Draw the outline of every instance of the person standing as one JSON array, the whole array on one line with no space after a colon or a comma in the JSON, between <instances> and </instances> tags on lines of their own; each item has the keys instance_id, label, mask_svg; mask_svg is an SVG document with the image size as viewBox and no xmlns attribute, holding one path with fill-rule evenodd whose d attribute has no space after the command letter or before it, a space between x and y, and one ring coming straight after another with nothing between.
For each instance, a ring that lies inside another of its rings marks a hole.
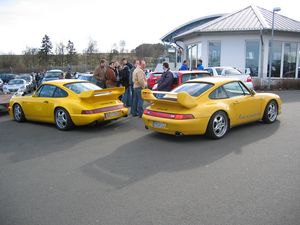
<instances>
[{"instance_id":1,"label":"person standing","mask_svg":"<svg viewBox=\"0 0 300 225\"><path fill-rule=\"evenodd\" d=\"M202 61L200 58L198 61L197 70L204 70L204 66L202 65Z\"/></svg>"},{"instance_id":2,"label":"person standing","mask_svg":"<svg viewBox=\"0 0 300 225\"><path fill-rule=\"evenodd\" d=\"M100 60L100 64L99 66L95 71L93 75L97 82L96 81L96 85L97 85L102 88L106 88L106 75L107 69L106 60L102 59Z\"/></svg>"},{"instance_id":3,"label":"person standing","mask_svg":"<svg viewBox=\"0 0 300 225\"><path fill-rule=\"evenodd\" d=\"M111 62L108 67L105 75L106 79L106 87L109 88L116 87L117 85L116 70L115 63L113 62Z\"/></svg>"},{"instance_id":4,"label":"person standing","mask_svg":"<svg viewBox=\"0 0 300 225\"><path fill-rule=\"evenodd\" d=\"M121 85L125 87L125 92L122 97L122 101L127 107L131 106L132 101L132 97L131 92L129 81L130 75L130 70L132 69L132 65L129 63L128 63L127 59L123 58L122 61L122 65L123 67L121 71L120 72L120 81Z\"/></svg>"},{"instance_id":5,"label":"person standing","mask_svg":"<svg viewBox=\"0 0 300 225\"><path fill-rule=\"evenodd\" d=\"M180 68L179 69L180 71L185 70L189 70L188 63L188 61L186 60L184 60Z\"/></svg>"},{"instance_id":6,"label":"person standing","mask_svg":"<svg viewBox=\"0 0 300 225\"><path fill-rule=\"evenodd\" d=\"M159 81L158 82L157 90L160 91L166 91L168 92L172 90L173 80L173 74L170 70L169 65L167 62L164 62L163 65L163 69L164 71Z\"/></svg>"},{"instance_id":7,"label":"person standing","mask_svg":"<svg viewBox=\"0 0 300 225\"><path fill-rule=\"evenodd\" d=\"M141 60L139 66L137 63L137 66L132 75L133 87L133 101L131 109L131 112L132 116L137 116L142 117L143 111L143 100L141 96L141 93L142 89L146 88L147 85L146 76L144 72L144 70L146 66L146 62L143 60Z\"/></svg>"}]
</instances>

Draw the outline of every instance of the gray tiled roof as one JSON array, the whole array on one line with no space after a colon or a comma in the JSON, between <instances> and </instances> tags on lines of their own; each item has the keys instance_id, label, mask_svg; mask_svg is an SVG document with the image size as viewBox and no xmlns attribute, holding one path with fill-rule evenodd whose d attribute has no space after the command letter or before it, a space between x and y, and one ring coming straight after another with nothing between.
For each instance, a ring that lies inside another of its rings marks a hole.
<instances>
[{"instance_id":1,"label":"gray tiled roof","mask_svg":"<svg viewBox=\"0 0 300 225\"><path fill-rule=\"evenodd\" d=\"M181 37L193 33L209 32L230 31L243 31L266 30L271 30L272 26L272 11L267 10L260 7L254 6L251 5L243 9L236 12L225 15L219 18L192 29L176 37ZM275 23L274 29L279 31L296 32L300 32L300 22L281 15L276 12L275 19Z\"/></svg>"}]
</instances>

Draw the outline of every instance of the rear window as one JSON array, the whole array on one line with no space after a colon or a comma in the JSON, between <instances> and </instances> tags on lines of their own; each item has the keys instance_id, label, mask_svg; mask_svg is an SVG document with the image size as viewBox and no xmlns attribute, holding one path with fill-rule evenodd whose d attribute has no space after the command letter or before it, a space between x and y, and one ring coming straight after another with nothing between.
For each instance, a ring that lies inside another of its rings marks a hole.
<instances>
[{"instance_id":1,"label":"rear window","mask_svg":"<svg viewBox=\"0 0 300 225\"><path fill-rule=\"evenodd\" d=\"M199 78L210 76L210 74L204 73L192 73L190 74L183 74L182 77L182 83L185 83L186 81L194 79Z\"/></svg>"},{"instance_id":2,"label":"rear window","mask_svg":"<svg viewBox=\"0 0 300 225\"><path fill-rule=\"evenodd\" d=\"M171 92L173 93L177 93L184 92L184 91L188 93L192 96L195 97L199 96L203 93L209 89L214 85L210 83L198 82L196 83L186 83L176 88Z\"/></svg>"},{"instance_id":3,"label":"rear window","mask_svg":"<svg viewBox=\"0 0 300 225\"><path fill-rule=\"evenodd\" d=\"M47 72L45 76L45 78L58 78L61 74L61 72Z\"/></svg>"},{"instance_id":4,"label":"rear window","mask_svg":"<svg viewBox=\"0 0 300 225\"><path fill-rule=\"evenodd\" d=\"M76 82L78 83L73 83L65 84L64 86L74 92L78 94L79 94L85 91L94 90L101 90L101 88L94 84L86 82Z\"/></svg>"}]
</instances>

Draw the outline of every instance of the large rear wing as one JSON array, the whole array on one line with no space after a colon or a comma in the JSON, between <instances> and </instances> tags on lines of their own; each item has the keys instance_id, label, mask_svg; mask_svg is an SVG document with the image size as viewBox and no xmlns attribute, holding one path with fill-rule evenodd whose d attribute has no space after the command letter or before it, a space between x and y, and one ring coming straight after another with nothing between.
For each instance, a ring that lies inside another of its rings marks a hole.
<instances>
[{"instance_id":1,"label":"large rear wing","mask_svg":"<svg viewBox=\"0 0 300 225\"><path fill-rule=\"evenodd\" d=\"M84 99L88 99L92 98L103 99L107 100L118 99L118 97L122 95L125 91L125 87L116 87L114 88L109 88L98 90L93 90L85 91L79 94L79 98Z\"/></svg>"},{"instance_id":2,"label":"large rear wing","mask_svg":"<svg viewBox=\"0 0 300 225\"><path fill-rule=\"evenodd\" d=\"M197 103L194 97L193 97L186 92L175 93L171 92L156 91L152 91L148 89L144 89L146 90L142 90L142 98L146 101L150 102L151 103L173 104L178 105L178 104L186 108L192 108L196 106L198 104ZM163 97L162 98L158 98L154 95L163 95Z\"/></svg>"}]
</instances>

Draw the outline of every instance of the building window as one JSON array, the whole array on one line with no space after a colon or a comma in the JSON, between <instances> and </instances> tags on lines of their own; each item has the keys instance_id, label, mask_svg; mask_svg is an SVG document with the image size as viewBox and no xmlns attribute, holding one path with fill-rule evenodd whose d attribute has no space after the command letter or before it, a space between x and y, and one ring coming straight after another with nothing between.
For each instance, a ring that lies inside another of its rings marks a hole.
<instances>
[{"instance_id":1,"label":"building window","mask_svg":"<svg viewBox=\"0 0 300 225\"><path fill-rule=\"evenodd\" d=\"M254 40L252 41L246 41L246 59L245 66L247 71L249 71L251 76L258 76L259 60L259 49L260 45L259 41Z\"/></svg>"},{"instance_id":2,"label":"building window","mask_svg":"<svg viewBox=\"0 0 300 225\"><path fill-rule=\"evenodd\" d=\"M295 78L297 53L297 44L295 43L285 43L284 46L284 53L283 72L283 77L286 78Z\"/></svg>"},{"instance_id":3,"label":"building window","mask_svg":"<svg viewBox=\"0 0 300 225\"><path fill-rule=\"evenodd\" d=\"M297 65L298 67L297 72L298 70L297 78L300 78L300 43L298 43L298 64Z\"/></svg>"},{"instance_id":4,"label":"building window","mask_svg":"<svg viewBox=\"0 0 300 225\"><path fill-rule=\"evenodd\" d=\"M189 45L188 48L188 54L189 64L189 68L193 70L197 68L198 60L199 59L201 59L202 45L202 43L198 43L198 44Z\"/></svg>"},{"instance_id":5,"label":"building window","mask_svg":"<svg viewBox=\"0 0 300 225\"><path fill-rule=\"evenodd\" d=\"M274 41L273 44L273 50L271 58L272 60L272 77L280 77L281 62L282 50L282 42L276 41ZM270 50L270 41L269 43L269 52ZM268 66L268 71L269 69L269 64ZM268 73L269 75L269 70ZM268 61L269 63L269 60Z\"/></svg>"},{"instance_id":6,"label":"building window","mask_svg":"<svg viewBox=\"0 0 300 225\"><path fill-rule=\"evenodd\" d=\"M219 41L211 41L213 42L209 42L209 49L208 56L209 54L208 61L208 66L211 67L216 66L220 66L220 62L221 48L221 42Z\"/></svg>"}]
</instances>

